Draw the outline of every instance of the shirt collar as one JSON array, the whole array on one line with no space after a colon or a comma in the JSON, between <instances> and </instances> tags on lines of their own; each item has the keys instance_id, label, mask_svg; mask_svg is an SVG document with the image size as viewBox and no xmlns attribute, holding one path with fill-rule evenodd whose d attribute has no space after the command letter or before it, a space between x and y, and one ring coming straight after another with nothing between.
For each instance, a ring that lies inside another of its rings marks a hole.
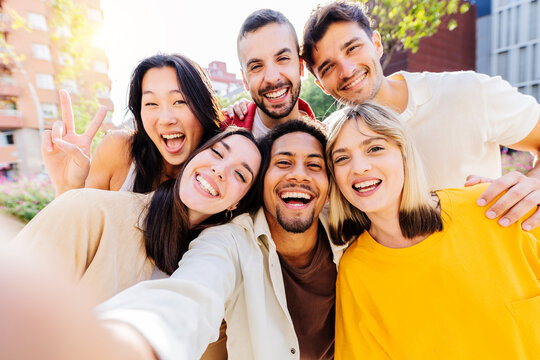
<instances>
[{"instance_id":1,"label":"shirt collar","mask_svg":"<svg viewBox=\"0 0 540 360\"><path fill-rule=\"evenodd\" d=\"M390 79L394 76L403 76L407 84L408 98L408 102L406 110L399 116L407 120L413 116L416 108L428 102L432 96L432 90L428 81L424 73L412 73L404 71L399 71L389 76Z\"/></svg>"}]
</instances>

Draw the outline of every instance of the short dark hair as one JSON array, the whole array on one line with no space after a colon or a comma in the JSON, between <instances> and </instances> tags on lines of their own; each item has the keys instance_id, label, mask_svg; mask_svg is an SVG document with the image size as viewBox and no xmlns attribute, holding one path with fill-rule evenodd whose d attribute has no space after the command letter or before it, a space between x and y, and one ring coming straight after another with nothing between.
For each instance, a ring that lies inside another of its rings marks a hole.
<instances>
[{"instance_id":1,"label":"short dark hair","mask_svg":"<svg viewBox=\"0 0 540 360\"><path fill-rule=\"evenodd\" d=\"M175 70L180 89L189 108L202 126L203 132L201 143L205 142L219 132L221 124L221 114L216 94L206 73L198 64L183 55L175 54L158 54L142 60L133 71L130 82L128 107L134 118L134 132L131 142L131 159L135 163L136 175L132 191L140 193L151 192L159 183L164 159L157 148L144 129L141 115L142 99L142 82L147 71L153 68L171 67Z\"/></svg>"},{"instance_id":2,"label":"short dark hair","mask_svg":"<svg viewBox=\"0 0 540 360\"><path fill-rule=\"evenodd\" d=\"M276 140L285 135L295 132L302 132L313 136L321 145L324 156L327 140L324 124L312 119L301 119L295 119L289 120L275 127L262 138L259 141L259 148L263 157L266 159L270 159L271 148ZM261 169L262 177L264 178L270 162L269 161L262 165ZM328 175L328 168L326 165L326 171Z\"/></svg>"},{"instance_id":3,"label":"short dark hair","mask_svg":"<svg viewBox=\"0 0 540 360\"><path fill-rule=\"evenodd\" d=\"M246 18L241 27L238 35L237 42L237 51L238 49L238 45L243 38L249 33L254 32L259 29L269 24L285 24L289 26L293 35L295 40L297 53L300 54L300 49L297 34L295 29L291 22L280 12L274 10L268 9L261 9L252 13ZM239 51L238 54L239 57Z\"/></svg>"},{"instance_id":4,"label":"short dark hair","mask_svg":"<svg viewBox=\"0 0 540 360\"><path fill-rule=\"evenodd\" d=\"M313 52L316 47L316 43L322 39L328 30L329 26L337 22L355 22L365 31L367 35L371 37L373 31L370 24L370 19L365 14L365 7L360 3L356 1L337 1L325 6L319 6L313 10L304 28L303 37L302 52L301 56L310 72L315 75L313 69L314 62L313 57Z\"/></svg>"}]
</instances>

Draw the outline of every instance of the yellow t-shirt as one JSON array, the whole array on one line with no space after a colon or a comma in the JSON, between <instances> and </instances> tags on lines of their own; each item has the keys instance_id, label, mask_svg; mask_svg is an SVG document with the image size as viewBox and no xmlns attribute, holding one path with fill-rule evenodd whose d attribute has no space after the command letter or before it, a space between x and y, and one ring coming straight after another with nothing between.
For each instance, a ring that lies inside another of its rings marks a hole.
<instances>
[{"instance_id":1,"label":"yellow t-shirt","mask_svg":"<svg viewBox=\"0 0 540 360\"><path fill-rule=\"evenodd\" d=\"M481 185L472 188L443 190L437 193L440 197L444 230L411 247L395 250L380 245L366 232L357 239L346 252L341 261L338 273L336 309L336 359L453 359L540 359L540 230L528 233L521 230L521 222L506 228L500 227L496 222L485 217L486 208L479 207L474 202L487 186Z\"/></svg>"}]
</instances>

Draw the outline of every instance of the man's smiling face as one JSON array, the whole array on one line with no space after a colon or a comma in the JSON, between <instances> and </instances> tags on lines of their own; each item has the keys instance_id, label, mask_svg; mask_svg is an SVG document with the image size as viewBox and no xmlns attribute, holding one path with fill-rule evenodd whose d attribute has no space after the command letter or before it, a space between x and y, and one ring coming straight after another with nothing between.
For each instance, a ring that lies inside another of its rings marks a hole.
<instances>
[{"instance_id":1,"label":"man's smiling face","mask_svg":"<svg viewBox=\"0 0 540 360\"><path fill-rule=\"evenodd\" d=\"M303 132L294 132L282 136L275 140L272 147L269 167L264 178L264 207L267 220L270 226L277 222L284 230L294 233L303 233L313 226L317 226L316 220L326 201L329 184L325 165L324 150L318 140L311 135Z\"/></svg>"}]
</instances>

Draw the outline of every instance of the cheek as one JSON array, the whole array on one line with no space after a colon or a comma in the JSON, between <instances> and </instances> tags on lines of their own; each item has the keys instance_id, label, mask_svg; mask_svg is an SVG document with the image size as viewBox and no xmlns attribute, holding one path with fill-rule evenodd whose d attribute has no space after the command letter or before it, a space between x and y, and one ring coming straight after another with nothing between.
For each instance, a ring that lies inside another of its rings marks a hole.
<instances>
[{"instance_id":1,"label":"cheek","mask_svg":"<svg viewBox=\"0 0 540 360\"><path fill-rule=\"evenodd\" d=\"M347 173L345 168L343 167L336 167L338 168L334 168L335 178L335 183L336 183L338 187L342 192L347 190L348 189L347 182Z\"/></svg>"}]
</instances>

